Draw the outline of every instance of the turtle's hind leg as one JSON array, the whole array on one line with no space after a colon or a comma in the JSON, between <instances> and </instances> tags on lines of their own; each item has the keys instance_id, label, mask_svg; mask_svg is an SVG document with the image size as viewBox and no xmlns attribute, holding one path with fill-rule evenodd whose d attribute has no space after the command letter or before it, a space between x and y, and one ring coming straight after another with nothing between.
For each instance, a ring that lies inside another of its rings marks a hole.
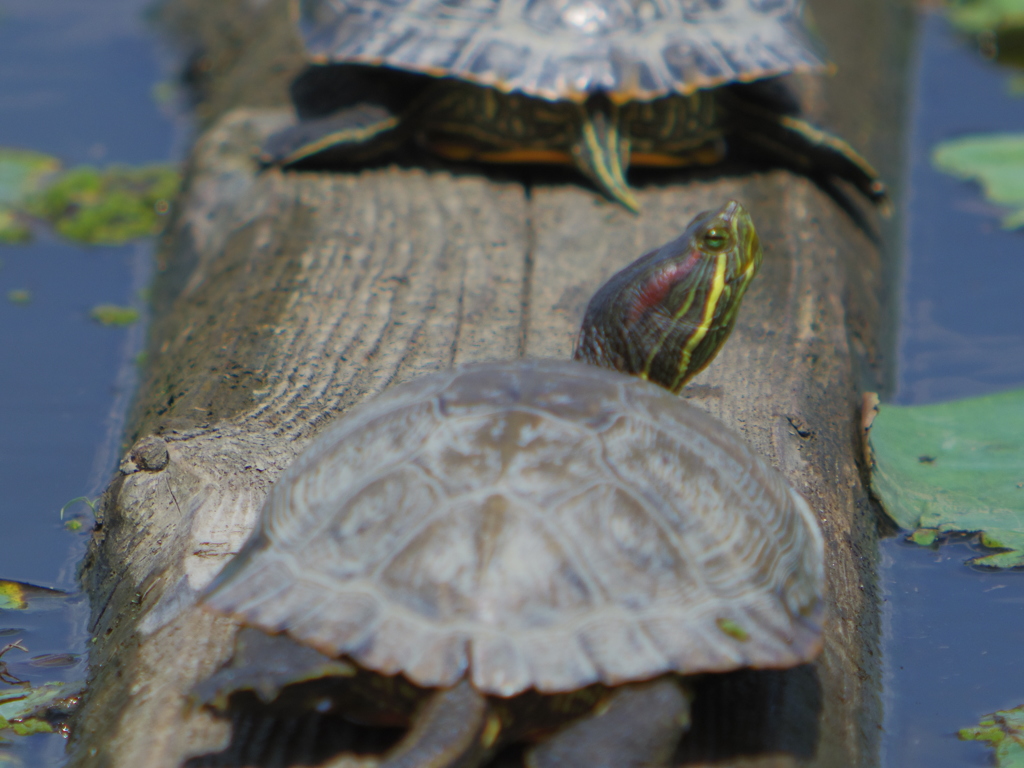
<instances>
[{"instance_id":1,"label":"turtle's hind leg","mask_svg":"<svg viewBox=\"0 0 1024 768\"><path fill-rule=\"evenodd\" d=\"M650 682L627 685L615 689L609 698L591 714L574 722L530 750L526 759L526 768L667 768L677 744L689 727L689 700L677 677L665 676Z\"/></svg>"},{"instance_id":2,"label":"turtle's hind leg","mask_svg":"<svg viewBox=\"0 0 1024 768\"><path fill-rule=\"evenodd\" d=\"M759 154L772 156L787 166L809 176L833 175L851 182L887 216L892 212L886 186L870 163L844 140L792 115L781 113L745 99L737 93L726 92L720 99L729 112L729 139L752 146Z\"/></svg>"}]
</instances>

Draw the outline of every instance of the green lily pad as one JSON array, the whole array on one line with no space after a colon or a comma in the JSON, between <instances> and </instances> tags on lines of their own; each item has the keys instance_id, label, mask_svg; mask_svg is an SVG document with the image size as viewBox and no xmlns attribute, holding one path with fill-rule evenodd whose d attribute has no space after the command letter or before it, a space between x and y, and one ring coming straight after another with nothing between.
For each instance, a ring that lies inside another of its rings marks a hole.
<instances>
[{"instance_id":1,"label":"green lily pad","mask_svg":"<svg viewBox=\"0 0 1024 768\"><path fill-rule=\"evenodd\" d=\"M1014 390L1000 394L933 405L907 407L884 405L870 427L870 440L874 461L872 488L888 515L900 526L916 532L912 538L920 544L931 544L939 533L980 533L983 545L1003 551L976 558L971 562L989 567L1024 567L1024 390Z\"/></svg>"},{"instance_id":2,"label":"green lily pad","mask_svg":"<svg viewBox=\"0 0 1024 768\"><path fill-rule=\"evenodd\" d=\"M957 736L962 740L975 740L987 742L996 750L996 765L1000 768L1024 768L1024 705L1010 710L1000 711L983 717L977 726L961 729Z\"/></svg>"},{"instance_id":3,"label":"green lily pad","mask_svg":"<svg viewBox=\"0 0 1024 768\"><path fill-rule=\"evenodd\" d=\"M169 202L177 192L181 177L173 167L165 165L152 165L143 167L113 166L102 171L88 166L78 167L62 175L45 189L27 198L22 205L23 210L49 222L59 234L69 239L86 244L119 244L158 233L163 223L163 216L169 209Z\"/></svg>"},{"instance_id":4,"label":"green lily pad","mask_svg":"<svg viewBox=\"0 0 1024 768\"><path fill-rule=\"evenodd\" d=\"M40 610L56 606L57 601L68 596L65 592L22 582L0 579L0 610Z\"/></svg>"},{"instance_id":5,"label":"green lily pad","mask_svg":"<svg viewBox=\"0 0 1024 768\"><path fill-rule=\"evenodd\" d=\"M97 322L106 326L123 327L131 325L138 321L139 317L139 311L132 307L105 304L94 307L90 312L90 317Z\"/></svg>"},{"instance_id":6,"label":"green lily pad","mask_svg":"<svg viewBox=\"0 0 1024 768\"><path fill-rule=\"evenodd\" d=\"M1003 28L1024 26L1024 0L952 0L947 7L948 19L961 31L974 34Z\"/></svg>"},{"instance_id":7,"label":"green lily pad","mask_svg":"<svg viewBox=\"0 0 1024 768\"><path fill-rule=\"evenodd\" d=\"M940 143L935 148L932 155L932 163L939 170L964 180L975 180L982 185L985 196L994 203L1014 210L1002 219L1002 226L1007 229L1014 229L1024 225L1024 134L1014 133L1010 134L989 134L968 136Z\"/></svg>"}]
</instances>

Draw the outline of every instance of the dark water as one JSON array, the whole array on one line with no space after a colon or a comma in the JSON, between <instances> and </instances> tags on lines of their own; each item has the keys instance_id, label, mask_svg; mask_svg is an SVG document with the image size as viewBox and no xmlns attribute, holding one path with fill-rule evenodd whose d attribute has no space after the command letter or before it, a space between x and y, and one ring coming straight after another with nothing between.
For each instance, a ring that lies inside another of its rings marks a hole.
<instances>
[{"instance_id":1,"label":"dark water","mask_svg":"<svg viewBox=\"0 0 1024 768\"><path fill-rule=\"evenodd\" d=\"M143 306L139 294L147 279L152 246L149 242L118 247L84 247L68 244L42 231L31 245L0 246L0 521L0 577L75 591L74 564L82 553L86 534L66 531L57 513L65 503L78 496L96 497L116 464L123 407L134 383L133 357L140 347L142 326L127 329L105 328L88 320L89 309L101 303ZM152 100L152 87L163 78L153 38L143 21L144 0L0 0L0 145L28 148L58 156L65 165L166 161L172 152L175 127ZM18 638L30 652L11 651L3 658L16 676L36 682L83 679L86 670L82 660L60 667L31 665L28 660L39 655L85 651L84 601L72 600L53 610L26 613L0 612L0 646ZM25 766L61 764L64 739L43 735L30 737L12 752ZM6 300L10 289L30 289L32 302L19 306ZM79 504L71 513L89 512Z\"/></svg>"},{"instance_id":2,"label":"dark water","mask_svg":"<svg viewBox=\"0 0 1024 768\"><path fill-rule=\"evenodd\" d=\"M977 186L933 171L929 152L937 141L977 132L1024 131L1024 99L1007 96L1008 71L987 62L951 32L939 15L928 15L921 25L910 151L905 280L897 403L920 404L984 394L1024 385L1024 232L1003 232L999 226L1001 210L987 204ZM889 768L936 768L992 765L991 750L977 742L960 742L954 734L991 712L1024 704L1024 572L980 572L963 564L973 553L965 542L931 551L890 538L882 546L885 605L886 710L883 765Z\"/></svg>"}]
</instances>

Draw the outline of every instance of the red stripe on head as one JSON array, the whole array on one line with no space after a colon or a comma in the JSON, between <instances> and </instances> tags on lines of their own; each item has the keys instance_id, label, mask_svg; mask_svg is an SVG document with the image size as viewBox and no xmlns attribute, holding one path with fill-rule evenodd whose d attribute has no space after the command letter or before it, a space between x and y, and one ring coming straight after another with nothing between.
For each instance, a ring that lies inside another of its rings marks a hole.
<instances>
[{"instance_id":1,"label":"red stripe on head","mask_svg":"<svg viewBox=\"0 0 1024 768\"><path fill-rule=\"evenodd\" d=\"M658 271L642 285L635 295L626 320L626 325L631 325L641 318L646 312L663 303L670 290L689 274L694 268L703 254L699 249L693 248L684 260L672 264Z\"/></svg>"}]
</instances>

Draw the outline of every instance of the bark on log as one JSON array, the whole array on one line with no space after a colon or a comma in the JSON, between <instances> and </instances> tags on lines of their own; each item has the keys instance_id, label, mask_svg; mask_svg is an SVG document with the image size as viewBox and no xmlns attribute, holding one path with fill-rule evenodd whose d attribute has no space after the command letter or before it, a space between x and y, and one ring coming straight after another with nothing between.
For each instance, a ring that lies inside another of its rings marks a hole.
<instances>
[{"instance_id":1,"label":"bark on log","mask_svg":"<svg viewBox=\"0 0 1024 768\"><path fill-rule=\"evenodd\" d=\"M679 752L684 764L864 766L876 765L881 717L875 517L863 480L858 415L862 388L883 386L890 343L886 284L895 271L878 246L876 218L853 196L845 209L811 181L784 171L717 170L648 184L638 191L644 213L634 216L570 179L531 186L476 171L388 167L336 174L257 172L250 157L263 136L290 119L289 112L245 107L280 99L280 86L298 66L295 41L280 33L282 2L257 3L198 4L198 34L214 63L202 108L211 125L198 140L175 221L161 247L148 368L131 422L132 451L103 498L101 519L82 572L92 603L91 687L74 724L71 765L171 768L229 745L230 723L187 703L188 690L229 658L237 626L192 606L192 600L246 538L271 483L326 422L389 385L462 362L528 356L567 357L586 301L603 279L638 255L676 235L695 213L736 197L751 209L765 248L764 266L745 300L734 335L716 361L683 394L737 429L780 468L820 514L829 544L830 613L824 654L814 666L787 672L720 676L700 683L695 729ZM908 9L880 0L821 2L813 10L843 74L835 82L804 81L810 114L853 140L895 177Z\"/></svg>"}]
</instances>

